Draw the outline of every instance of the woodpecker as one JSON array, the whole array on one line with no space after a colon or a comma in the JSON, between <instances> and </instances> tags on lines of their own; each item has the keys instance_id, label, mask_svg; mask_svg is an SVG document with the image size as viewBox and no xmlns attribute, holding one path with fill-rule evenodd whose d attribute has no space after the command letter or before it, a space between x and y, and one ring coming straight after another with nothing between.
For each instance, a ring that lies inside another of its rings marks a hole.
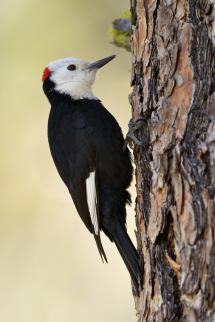
<instances>
[{"instance_id":1,"label":"woodpecker","mask_svg":"<svg viewBox=\"0 0 215 322\"><path fill-rule=\"evenodd\" d=\"M132 170L131 157L128 148L124 148L124 139L120 126L116 120L93 93L92 88L97 71L113 59L115 55L92 62L88 62L77 58L68 58L60 59L50 63L44 70L42 77L44 92L48 99L51 106L48 123L48 137L51 154L59 174L68 189L78 213L89 231L94 237L102 260L107 262L107 258L101 242L100 233L102 230L116 246L131 276L134 291L138 292L140 271L138 253L126 231L126 203L130 203L130 196L127 190L132 179Z\"/></svg>"}]
</instances>

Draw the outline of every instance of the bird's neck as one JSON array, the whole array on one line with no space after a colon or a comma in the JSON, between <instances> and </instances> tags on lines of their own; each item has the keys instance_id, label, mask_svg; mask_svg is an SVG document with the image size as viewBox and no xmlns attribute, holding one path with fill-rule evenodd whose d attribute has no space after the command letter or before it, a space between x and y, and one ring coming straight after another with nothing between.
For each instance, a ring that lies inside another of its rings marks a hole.
<instances>
[{"instance_id":1,"label":"bird's neck","mask_svg":"<svg viewBox=\"0 0 215 322\"><path fill-rule=\"evenodd\" d=\"M54 105L56 106L63 103L67 105L72 103L88 100L99 100L93 94L91 89L86 90L84 94L83 93L83 88L79 91L78 87L75 93L71 93L61 90L57 87L55 87L55 84L50 80L44 81L43 88L43 89L48 99L52 106Z\"/></svg>"},{"instance_id":2,"label":"bird's neck","mask_svg":"<svg viewBox=\"0 0 215 322\"><path fill-rule=\"evenodd\" d=\"M66 82L64 83L65 82L58 84L55 88L58 93L69 95L73 100L88 99L96 99L92 91L92 85L88 82Z\"/></svg>"}]
</instances>

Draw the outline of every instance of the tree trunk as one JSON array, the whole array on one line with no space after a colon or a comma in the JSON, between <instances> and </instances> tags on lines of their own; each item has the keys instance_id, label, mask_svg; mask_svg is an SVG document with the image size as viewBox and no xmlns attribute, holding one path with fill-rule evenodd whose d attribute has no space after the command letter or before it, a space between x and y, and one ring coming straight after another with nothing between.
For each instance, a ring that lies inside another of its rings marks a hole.
<instances>
[{"instance_id":1,"label":"tree trunk","mask_svg":"<svg viewBox=\"0 0 215 322\"><path fill-rule=\"evenodd\" d=\"M133 91L130 97L134 121L141 118L143 126L136 134L144 146L134 146L134 158L136 166L136 187L137 191L136 208L137 239L143 270L143 291L135 299L138 321L156 322L169 321L205 321L215 322L215 119L214 40L215 34L214 7L210 0L131 0L132 22L132 81Z\"/></svg>"}]
</instances>

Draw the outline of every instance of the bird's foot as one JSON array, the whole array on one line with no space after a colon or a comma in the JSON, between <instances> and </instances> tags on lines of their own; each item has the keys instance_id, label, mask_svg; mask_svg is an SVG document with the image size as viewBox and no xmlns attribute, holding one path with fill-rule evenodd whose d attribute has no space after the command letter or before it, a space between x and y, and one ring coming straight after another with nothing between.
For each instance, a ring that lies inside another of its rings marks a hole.
<instances>
[{"instance_id":1,"label":"bird's foot","mask_svg":"<svg viewBox=\"0 0 215 322\"><path fill-rule=\"evenodd\" d=\"M136 120L131 119L128 124L128 127L129 129L125 139L124 148L125 150L128 144L130 148L133 149L134 145L136 145L140 146L144 148L147 148L148 146L149 145L144 142L139 140L136 136L136 132L142 128L144 126L145 122L143 118L139 118Z\"/></svg>"}]
</instances>

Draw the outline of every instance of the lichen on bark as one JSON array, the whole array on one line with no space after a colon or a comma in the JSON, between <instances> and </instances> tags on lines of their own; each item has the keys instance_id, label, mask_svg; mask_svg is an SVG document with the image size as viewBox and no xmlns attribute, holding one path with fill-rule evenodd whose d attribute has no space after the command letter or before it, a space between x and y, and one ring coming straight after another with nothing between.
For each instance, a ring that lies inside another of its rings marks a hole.
<instances>
[{"instance_id":1,"label":"lichen on bark","mask_svg":"<svg viewBox=\"0 0 215 322\"><path fill-rule=\"evenodd\" d=\"M131 51L131 24L131 14L130 10L125 10L119 18L117 18L112 22L112 26L108 29L108 37L111 43L119 47L121 47L127 50L127 51Z\"/></svg>"}]
</instances>

